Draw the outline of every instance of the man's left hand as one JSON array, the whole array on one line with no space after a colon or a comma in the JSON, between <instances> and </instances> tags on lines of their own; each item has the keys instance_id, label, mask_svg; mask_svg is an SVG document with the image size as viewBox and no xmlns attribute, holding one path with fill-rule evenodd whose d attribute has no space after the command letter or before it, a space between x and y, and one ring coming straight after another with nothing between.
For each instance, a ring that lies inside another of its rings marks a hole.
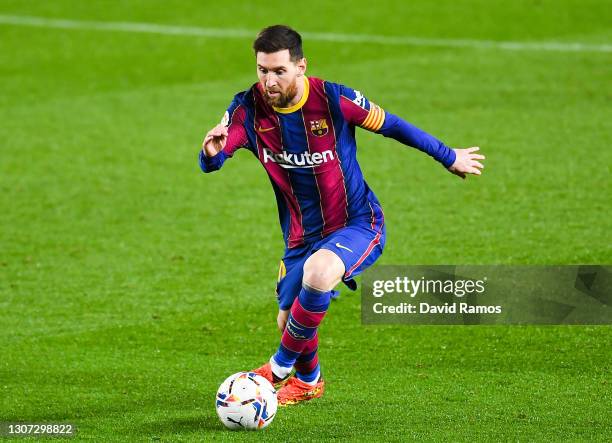
<instances>
[{"instance_id":1,"label":"man's left hand","mask_svg":"<svg viewBox=\"0 0 612 443\"><path fill-rule=\"evenodd\" d=\"M477 160L485 160L485 155L476 154L473 152L479 151L480 147L472 147L464 149L453 149L456 155L456 161L447 169L452 173L464 179L465 179L467 174L481 175L484 165Z\"/></svg>"},{"instance_id":2,"label":"man's left hand","mask_svg":"<svg viewBox=\"0 0 612 443\"><path fill-rule=\"evenodd\" d=\"M284 331L289 314L290 310L279 310L279 312L277 318L277 324L279 329L281 333Z\"/></svg>"}]
</instances>

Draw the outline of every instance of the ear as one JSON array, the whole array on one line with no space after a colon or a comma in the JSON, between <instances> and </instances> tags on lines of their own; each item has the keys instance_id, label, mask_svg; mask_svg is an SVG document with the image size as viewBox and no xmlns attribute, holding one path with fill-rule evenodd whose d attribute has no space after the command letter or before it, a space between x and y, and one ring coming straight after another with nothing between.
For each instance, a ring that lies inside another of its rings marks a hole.
<instances>
[{"instance_id":1,"label":"ear","mask_svg":"<svg viewBox=\"0 0 612 443\"><path fill-rule=\"evenodd\" d=\"M298 60L296 64L298 71L298 76L301 76L305 74L307 66L307 62L306 58L301 58L303 59Z\"/></svg>"}]
</instances>

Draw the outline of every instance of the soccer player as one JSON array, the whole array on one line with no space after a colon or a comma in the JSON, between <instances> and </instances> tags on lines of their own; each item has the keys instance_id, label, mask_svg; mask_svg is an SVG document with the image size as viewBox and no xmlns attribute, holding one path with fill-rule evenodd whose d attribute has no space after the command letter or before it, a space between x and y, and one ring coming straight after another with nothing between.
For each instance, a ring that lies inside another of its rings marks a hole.
<instances>
[{"instance_id":1,"label":"soccer player","mask_svg":"<svg viewBox=\"0 0 612 443\"><path fill-rule=\"evenodd\" d=\"M288 26L276 25L261 30L253 44L259 81L246 90L235 95L221 122L206 134L199 156L200 167L205 173L217 170L240 148L246 148L259 160L267 172L276 196L280 222L286 247L280 266L276 292L279 308L277 323L282 335L278 349L266 364L255 370L277 387L279 404L286 405L322 396L324 388L318 357L318 328L329 307L331 298L337 296L336 286L340 281L355 291L354 277L373 264L382 253L385 243L385 222L380 203L365 181L356 158L355 128L359 127L394 139L424 152L439 162L450 172L464 178L469 174L480 175L484 157L476 152L479 148L451 149L437 139L370 101L360 92L343 85L305 75L307 64L302 51L301 36Z\"/></svg>"}]
</instances>

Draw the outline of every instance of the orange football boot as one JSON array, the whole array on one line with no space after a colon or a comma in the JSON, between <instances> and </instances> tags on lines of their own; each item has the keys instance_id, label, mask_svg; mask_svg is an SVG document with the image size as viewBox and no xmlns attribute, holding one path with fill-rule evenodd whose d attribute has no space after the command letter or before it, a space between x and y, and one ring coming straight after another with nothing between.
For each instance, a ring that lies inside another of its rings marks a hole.
<instances>
[{"instance_id":1,"label":"orange football boot","mask_svg":"<svg viewBox=\"0 0 612 443\"><path fill-rule=\"evenodd\" d=\"M273 386L277 390L286 384L291 376L291 374L283 379L278 378L273 372L271 368L271 364L269 362L256 369L251 371L261 376L269 381Z\"/></svg>"},{"instance_id":2,"label":"orange football boot","mask_svg":"<svg viewBox=\"0 0 612 443\"><path fill-rule=\"evenodd\" d=\"M321 397L324 392L324 381L321 377L315 385L310 385L300 380L296 377L291 377L286 383L277 393L278 403L281 406L285 406L295 404L299 402L305 401Z\"/></svg>"}]
</instances>

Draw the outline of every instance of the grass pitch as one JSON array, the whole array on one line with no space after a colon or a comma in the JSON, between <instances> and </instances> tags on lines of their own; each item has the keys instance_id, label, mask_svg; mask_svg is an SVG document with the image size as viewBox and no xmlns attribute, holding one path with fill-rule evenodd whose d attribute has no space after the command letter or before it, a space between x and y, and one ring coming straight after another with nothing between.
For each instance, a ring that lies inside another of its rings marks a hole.
<instances>
[{"instance_id":1,"label":"grass pitch","mask_svg":"<svg viewBox=\"0 0 612 443\"><path fill-rule=\"evenodd\" d=\"M214 412L214 392L227 374L261 365L277 347L275 279L283 247L272 190L261 166L248 152L239 152L220 172L206 176L198 171L197 154L203 134L220 119L234 93L257 81L250 38L223 38L85 29L66 29L0 24L0 209L0 421L71 421L79 428L78 438L115 441L183 441L222 440L312 441L325 439L474 441L611 440L610 327L365 327L360 324L359 297L346 291L333 303L321 329L321 358L328 389L322 400L281 410L272 425L261 434L232 433L223 429ZM375 102L455 146L479 145L487 156L485 175L462 182L423 154L362 130L358 137L360 164L385 210L388 238L381 264L575 264L612 262L610 210L612 149L612 52L583 50L540 50L369 43L342 43L305 38L304 48L309 62L308 73L357 88ZM2 0L0 14L88 21L150 23L257 31L270 23L288 23L300 31L488 41L584 43L610 46L610 1L447 1L310 3L288 8L286 2L261 4L184 1L81 2L75 1L34 2Z\"/></svg>"}]
</instances>

